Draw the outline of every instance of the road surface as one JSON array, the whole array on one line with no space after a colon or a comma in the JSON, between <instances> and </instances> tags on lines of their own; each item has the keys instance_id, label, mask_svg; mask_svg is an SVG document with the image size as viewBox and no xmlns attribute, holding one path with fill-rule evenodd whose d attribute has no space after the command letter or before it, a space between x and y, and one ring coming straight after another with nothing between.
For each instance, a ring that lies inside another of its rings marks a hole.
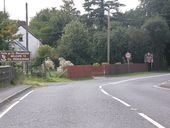
<instances>
[{"instance_id":1,"label":"road surface","mask_svg":"<svg viewBox=\"0 0 170 128\"><path fill-rule=\"evenodd\" d=\"M40 88L35 89L20 97L11 102L8 106L0 109L0 128L170 128L170 90L166 89L159 88L158 85L165 81L170 80L170 74L158 73L152 73L150 74L140 75L134 76L112 77L109 78L99 77L92 80L74 82L64 85L52 84L51 86Z\"/></svg>"}]
</instances>

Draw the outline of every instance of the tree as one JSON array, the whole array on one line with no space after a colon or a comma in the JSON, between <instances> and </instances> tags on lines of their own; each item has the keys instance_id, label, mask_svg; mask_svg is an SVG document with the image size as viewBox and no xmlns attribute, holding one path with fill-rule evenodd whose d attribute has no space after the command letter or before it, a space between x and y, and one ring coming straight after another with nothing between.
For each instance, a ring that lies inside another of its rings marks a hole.
<instances>
[{"instance_id":1,"label":"tree","mask_svg":"<svg viewBox=\"0 0 170 128\"><path fill-rule=\"evenodd\" d=\"M143 8L148 16L152 16L156 14L160 14L162 11L162 10L166 4L167 4L168 0L140 0L141 2L140 6Z\"/></svg>"},{"instance_id":2,"label":"tree","mask_svg":"<svg viewBox=\"0 0 170 128\"><path fill-rule=\"evenodd\" d=\"M0 50L7 50L9 49L9 45L12 41L14 39L13 36L16 32L17 30L16 23L8 18L8 14L1 12L0 13Z\"/></svg>"},{"instance_id":3,"label":"tree","mask_svg":"<svg viewBox=\"0 0 170 128\"><path fill-rule=\"evenodd\" d=\"M91 63L99 63L106 62L107 57L106 59L107 51L106 53L107 47L106 43L107 41L107 34L106 32L98 31L94 31L96 32L89 34L91 35L91 39L88 41L90 42L89 45L89 52L91 56L90 61L91 59Z\"/></svg>"},{"instance_id":4,"label":"tree","mask_svg":"<svg viewBox=\"0 0 170 128\"><path fill-rule=\"evenodd\" d=\"M64 4L61 6L61 10L65 13L71 15L79 15L80 13L80 11L79 11L74 7L75 5L73 0L62 0Z\"/></svg>"},{"instance_id":5,"label":"tree","mask_svg":"<svg viewBox=\"0 0 170 128\"><path fill-rule=\"evenodd\" d=\"M85 0L84 6L83 6L87 12L88 13L87 16L88 19L93 19L94 23L92 24L94 24L100 29L98 30L102 30L106 25L107 27L107 21L106 23L107 19L106 21L105 11L109 8L108 7L112 9L112 10L117 12L119 7L123 5L119 3L118 0L107 1L103 0Z\"/></svg>"},{"instance_id":6,"label":"tree","mask_svg":"<svg viewBox=\"0 0 170 128\"><path fill-rule=\"evenodd\" d=\"M140 28L133 27L129 27L126 31L127 35L128 51L130 51L131 52L133 56L132 56L133 58L132 59L134 63L144 63L144 56L147 52L151 52L152 50L150 44L149 34L148 36L146 32L145 34L145 31Z\"/></svg>"},{"instance_id":7,"label":"tree","mask_svg":"<svg viewBox=\"0 0 170 128\"><path fill-rule=\"evenodd\" d=\"M36 15L30 22L30 26L29 27L32 32L39 38L42 40L43 44L46 44L53 47L57 47L57 41L61 38L63 30L63 29L66 25L67 24L75 18L74 16L61 12L63 11L57 10L53 8L54 9L44 9L42 10L38 13Z\"/></svg>"},{"instance_id":8,"label":"tree","mask_svg":"<svg viewBox=\"0 0 170 128\"><path fill-rule=\"evenodd\" d=\"M154 16L147 20L143 26L143 28L148 35L149 35L151 43L152 50L154 55L154 60L155 68L158 69L162 68L165 64L165 60L164 51L166 47L166 43L168 43L169 39L169 33L170 33L168 25L165 20L165 19L161 18L163 17L158 16Z\"/></svg>"},{"instance_id":9,"label":"tree","mask_svg":"<svg viewBox=\"0 0 170 128\"><path fill-rule=\"evenodd\" d=\"M73 21L66 25L66 27L64 29L64 33L61 38L60 44L58 49L59 49L60 56L61 56L69 60L75 64L87 64L89 57L87 52L88 48L88 32L84 26L84 25L82 24L78 21Z\"/></svg>"},{"instance_id":10,"label":"tree","mask_svg":"<svg viewBox=\"0 0 170 128\"><path fill-rule=\"evenodd\" d=\"M112 26L113 26L111 34L111 63L120 62L122 62L122 57L124 57L124 54L127 52L128 48L128 42L127 38L128 40L127 34L126 32L127 28L122 26L120 23L116 22L112 22Z\"/></svg>"},{"instance_id":11,"label":"tree","mask_svg":"<svg viewBox=\"0 0 170 128\"><path fill-rule=\"evenodd\" d=\"M45 60L45 59L49 57L53 62L57 62L56 61L58 58L59 57L57 51L53 48L47 45L42 45L42 46L38 48L36 57L32 64L33 67L37 67L41 65Z\"/></svg>"}]
</instances>

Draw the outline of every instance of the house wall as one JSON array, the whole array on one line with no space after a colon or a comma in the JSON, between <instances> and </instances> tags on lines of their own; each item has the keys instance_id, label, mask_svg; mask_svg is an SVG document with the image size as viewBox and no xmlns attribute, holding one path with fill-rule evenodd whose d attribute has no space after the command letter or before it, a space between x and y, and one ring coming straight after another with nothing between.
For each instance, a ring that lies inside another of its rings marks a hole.
<instances>
[{"instance_id":1,"label":"house wall","mask_svg":"<svg viewBox=\"0 0 170 128\"><path fill-rule=\"evenodd\" d=\"M28 41L29 50L31 53L31 59L35 58L37 49L40 47L41 43L41 42L30 33L28 33L29 43ZM20 42L22 45L26 47L26 29L24 27L20 26L18 29L18 33L17 31L16 35L20 34L23 35L23 42ZM19 49L18 45L17 47L16 45L16 49Z\"/></svg>"}]
</instances>

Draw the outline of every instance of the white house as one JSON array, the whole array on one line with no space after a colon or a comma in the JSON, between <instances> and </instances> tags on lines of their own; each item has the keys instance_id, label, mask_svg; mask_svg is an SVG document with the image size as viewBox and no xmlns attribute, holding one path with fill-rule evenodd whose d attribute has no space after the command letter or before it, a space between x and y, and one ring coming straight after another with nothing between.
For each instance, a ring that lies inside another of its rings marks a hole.
<instances>
[{"instance_id":1,"label":"white house","mask_svg":"<svg viewBox=\"0 0 170 128\"><path fill-rule=\"evenodd\" d=\"M19 51L25 51L26 49L26 26L25 28L26 24L25 21L18 21L18 30L16 34L17 35L19 35L19 38L18 39L14 41L14 50ZM28 50L29 50L31 55L31 59L35 58L37 49L42 45L41 41L33 34L29 31L28 32Z\"/></svg>"}]
</instances>

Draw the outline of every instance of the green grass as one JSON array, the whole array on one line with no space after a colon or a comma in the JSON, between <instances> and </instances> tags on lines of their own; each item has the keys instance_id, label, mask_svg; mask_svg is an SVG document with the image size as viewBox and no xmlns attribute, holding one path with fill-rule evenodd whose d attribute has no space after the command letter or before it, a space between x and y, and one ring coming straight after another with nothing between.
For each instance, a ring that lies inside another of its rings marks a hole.
<instances>
[{"instance_id":1,"label":"green grass","mask_svg":"<svg viewBox=\"0 0 170 128\"><path fill-rule=\"evenodd\" d=\"M90 77L86 77L88 78L75 78L71 80L75 81L79 81L88 80L92 80L94 78Z\"/></svg>"},{"instance_id":2,"label":"green grass","mask_svg":"<svg viewBox=\"0 0 170 128\"><path fill-rule=\"evenodd\" d=\"M61 78L53 77L49 77L48 79L47 77L47 82L71 82L71 80L66 78Z\"/></svg>"},{"instance_id":3,"label":"green grass","mask_svg":"<svg viewBox=\"0 0 170 128\"><path fill-rule=\"evenodd\" d=\"M22 84L26 84L36 86L46 86L47 84L47 83L46 79L36 77L30 76L26 76L22 82Z\"/></svg>"},{"instance_id":4,"label":"green grass","mask_svg":"<svg viewBox=\"0 0 170 128\"><path fill-rule=\"evenodd\" d=\"M141 75L150 74L154 72L136 72L134 73L125 73L112 75L105 75L108 77L117 77L130 76Z\"/></svg>"}]
</instances>

